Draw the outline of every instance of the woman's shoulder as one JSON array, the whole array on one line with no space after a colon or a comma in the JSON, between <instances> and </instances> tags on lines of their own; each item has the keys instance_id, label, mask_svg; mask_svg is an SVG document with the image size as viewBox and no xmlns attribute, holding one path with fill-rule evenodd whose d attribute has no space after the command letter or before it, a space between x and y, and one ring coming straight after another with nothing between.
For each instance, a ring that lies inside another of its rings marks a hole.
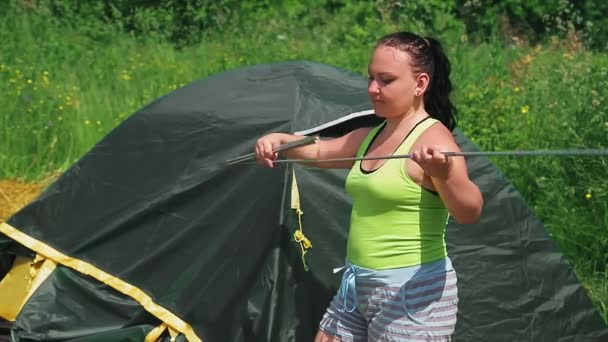
<instances>
[{"instance_id":1,"label":"woman's shoulder","mask_svg":"<svg viewBox=\"0 0 608 342\"><path fill-rule=\"evenodd\" d=\"M444 144L451 145L455 144L455 140L452 133L443 123L438 120L432 119L435 122L427 128L419 137L415 143L425 145L442 145Z\"/></svg>"},{"instance_id":2,"label":"woman's shoulder","mask_svg":"<svg viewBox=\"0 0 608 342\"><path fill-rule=\"evenodd\" d=\"M383 124L376 126L371 126L361 127L354 130L349 133L349 134L354 136L360 139L361 140L363 140L370 135L375 132L377 132L382 128Z\"/></svg>"}]
</instances>

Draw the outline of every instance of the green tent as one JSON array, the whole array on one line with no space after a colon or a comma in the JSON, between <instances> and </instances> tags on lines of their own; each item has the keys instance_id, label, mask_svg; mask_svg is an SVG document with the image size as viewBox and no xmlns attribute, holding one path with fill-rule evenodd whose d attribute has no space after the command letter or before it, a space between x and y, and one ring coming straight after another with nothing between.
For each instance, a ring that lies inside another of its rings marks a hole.
<instances>
[{"instance_id":1,"label":"green tent","mask_svg":"<svg viewBox=\"0 0 608 342\"><path fill-rule=\"evenodd\" d=\"M186 86L144 107L111 132L33 202L0 226L0 314L10 320L12 341L166 341L170 339L196 341L311 341L325 309L341 280L331 269L343 265L351 202L342 188L347 170L323 170L290 164L267 170L254 164L225 165L225 160L251 152L257 138L265 133L280 131L327 137L338 136L350 130L379 123L367 98L365 77L329 66L302 61L250 67L220 74ZM450 220L447 230L448 248L458 275L460 298L458 320L454 341L608 341L608 331L568 264L516 190L487 158L478 157L467 160L471 177L484 193L485 205L480 223L464 226ZM454 135L464 151L477 150L459 129ZM296 241L302 234L313 244L305 249L306 240Z\"/></svg>"}]
</instances>

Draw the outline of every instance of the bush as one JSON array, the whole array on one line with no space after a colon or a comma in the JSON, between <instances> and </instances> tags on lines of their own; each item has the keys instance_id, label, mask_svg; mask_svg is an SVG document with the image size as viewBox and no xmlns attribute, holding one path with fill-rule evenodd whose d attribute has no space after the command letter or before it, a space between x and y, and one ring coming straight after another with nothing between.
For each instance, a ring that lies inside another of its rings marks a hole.
<instances>
[{"instance_id":1,"label":"bush","mask_svg":"<svg viewBox=\"0 0 608 342\"><path fill-rule=\"evenodd\" d=\"M459 18L463 21L469 34L478 41L484 41L489 37L499 37L509 42L537 43L541 41L548 41L554 36L564 38L573 32L580 34L589 47L600 49L608 49L607 39L608 35L608 20L605 15L608 11L608 2L589 0L550 0L546 1L536 0L529 1L517 0L505 0L501 1L487 0L456 0Z\"/></svg>"}]
</instances>

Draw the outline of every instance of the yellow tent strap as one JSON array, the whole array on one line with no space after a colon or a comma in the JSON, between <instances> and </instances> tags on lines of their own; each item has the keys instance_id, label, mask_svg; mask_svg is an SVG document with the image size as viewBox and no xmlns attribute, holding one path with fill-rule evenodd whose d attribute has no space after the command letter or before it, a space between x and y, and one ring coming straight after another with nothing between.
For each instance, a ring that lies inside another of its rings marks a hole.
<instances>
[{"instance_id":1,"label":"yellow tent strap","mask_svg":"<svg viewBox=\"0 0 608 342\"><path fill-rule=\"evenodd\" d=\"M16 257L11 269L0 282L0 317L10 321L15 321L17 316L27 301L49 275L53 272L57 265L55 262L37 253L35 259L21 256Z\"/></svg>"},{"instance_id":2,"label":"yellow tent strap","mask_svg":"<svg viewBox=\"0 0 608 342\"><path fill-rule=\"evenodd\" d=\"M154 342L158 341L166 330L170 331L169 332L171 342L174 342L180 333L163 322L162 324L150 331L146 337L145 338L144 342Z\"/></svg>"},{"instance_id":3,"label":"yellow tent strap","mask_svg":"<svg viewBox=\"0 0 608 342\"><path fill-rule=\"evenodd\" d=\"M302 260L303 265L305 270L308 271L309 269L306 263L305 256L308 249L312 248L312 243L304 234L302 226L302 215L304 214L300 206L300 200L298 187L296 178L295 174L295 170L292 170L292 178L291 201L291 209L294 209L298 215L298 219L299 229L294 232L294 237L295 241L299 243L301 248Z\"/></svg>"},{"instance_id":4,"label":"yellow tent strap","mask_svg":"<svg viewBox=\"0 0 608 342\"><path fill-rule=\"evenodd\" d=\"M176 341L177 336L180 334L179 332L171 327L169 327L170 341L172 342Z\"/></svg>"},{"instance_id":5,"label":"yellow tent strap","mask_svg":"<svg viewBox=\"0 0 608 342\"><path fill-rule=\"evenodd\" d=\"M145 338L144 342L156 342L162 335L167 329L167 324L163 322L163 323L149 332Z\"/></svg>"}]
</instances>

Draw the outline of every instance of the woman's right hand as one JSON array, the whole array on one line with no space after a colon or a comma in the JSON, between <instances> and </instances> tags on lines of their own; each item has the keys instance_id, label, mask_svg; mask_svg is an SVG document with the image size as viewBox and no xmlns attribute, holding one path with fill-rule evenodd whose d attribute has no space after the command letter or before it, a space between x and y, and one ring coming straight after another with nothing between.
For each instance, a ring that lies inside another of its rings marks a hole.
<instances>
[{"instance_id":1,"label":"woman's right hand","mask_svg":"<svg viewBox=\"0 0 608 342\"><path fill-rule=\"evenodd\" d=\"M270 168L274 168L274 162L278 157L278 153L273 151L281 145L282 141L281 133L272 133L258 139L255 147L256 159L259 164Z\"/></svg>"}]
</instances>

